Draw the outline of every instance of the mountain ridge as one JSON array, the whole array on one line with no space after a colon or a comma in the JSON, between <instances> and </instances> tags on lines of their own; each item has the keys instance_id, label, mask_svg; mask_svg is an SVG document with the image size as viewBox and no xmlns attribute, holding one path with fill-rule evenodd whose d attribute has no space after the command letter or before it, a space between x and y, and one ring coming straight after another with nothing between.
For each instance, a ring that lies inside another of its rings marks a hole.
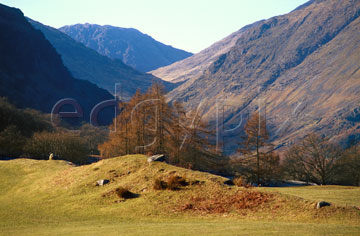
<instances>
[{"instance_id":1,"label":"mountain ridge","mask_svg":"<svg viewBox=\"0 0 360 236\"><path fill-rule=\"evenodd\" d=\"M229 52L221 55L197 78L189 80L168 94L169 101L179 100L185 102L188 109L195 109L201 103L203 107L205 117L215 123L217 111L215 104L219 101L226 99L237 105L225 109L224 116L225 126L234 126L245 115L257 111L263 111L267 103L267 114L272 124L273 139L280 146L286 145L311 132L318 132L322 134L331 134L332 139L346 140L351 136L359 137L358 122L349 122L346 117L357 110L360 91L359 76L359 50L358 46L360 37L357 32L360 13L360 1L314 1L285 15L274 17L256 24L244 31ZM322 87L331 86L329 91L325 91ZM329 103L325 98L331 98L333 103ZM282 95L286 93L289 97ZM263 104L259 106L260 100ZM344 81L340 82L341 77Z\"/></svg>"},{"instance_id":2,"label":"mountain ridge","mask_svg":"<svg viewBox=\"0 0 360 236\"><path fill-rule=\"evenodd\" d=\"M34 29L25 18L21 10L0 4L0 27L2 31L0 38L0 96L4 96L20 108L33 108L45 112L51 112L54 105L63 98L74 98L80 105L84 113L84 119L89 120L89 115L93 107L97 104L106 100L113 99L112 95L106 91L87 81L80 80L73 78L63 63L60 56L49 42L45 38L41 31Z\"/></svg>"},{"instance_id":3,"label":"mountain ridge","mask_svg":"<svg viewBox=\"0 0 360 236\"><path fill-rule=\"evenodd\" d=\"M259 21L252 24L247 25L243 27L239 30L231 34L223 39L216 42L209 47L192 56L185 59L164 67L159 68L149 72L154 75L164 80L171 82L182 82L193 79L197 79L204 71L209 66L215 61L218 56L227 52L235 45L236 41L241 35L245 30L254 25L263 22Z\"/></svg>"},{"instance_id":4,"label":"mountain ridge","mask_svg":"<svg viewBox=\"0 0 360 236\"><path fill-rule=\"evenodd\" d=\"M131 67L125 64L120 59L112 59L102 55L93 49L87 47L81 43L76 41L69 36L54 28L41 24L41 23L28 18L28 20L35 28L40 30L54 47L61 56L65 65L76 78L89 81L96 84L100 87L105 89L114 95L115 89L115 84L119 84L121 88L121 95L123 99L128 100L139 88L143 93L150 87L153 82L163 83L166 88L170 91L175 85L166 82L154 76L138 71Z\"/></svg>"},{"instance_id":5,"label":"mountain ridge","mask_svg":"<svg viewBox=\"0 0 360 236\"><path fill-rule=\"evenodd\" d=\"M139 30L132 28L125 28L108 25L101 26L101 25L85 23L87 24L79 24L64 26L58 29L76 40L82 43L86 46L95 50L102 54L114 59L121 59L126 64L144 72L150 71L159 67L168 65L172 63L192 55L193 54L162 43L157 41L150 36L139 31Z\"/></svg>"}]
</instances>

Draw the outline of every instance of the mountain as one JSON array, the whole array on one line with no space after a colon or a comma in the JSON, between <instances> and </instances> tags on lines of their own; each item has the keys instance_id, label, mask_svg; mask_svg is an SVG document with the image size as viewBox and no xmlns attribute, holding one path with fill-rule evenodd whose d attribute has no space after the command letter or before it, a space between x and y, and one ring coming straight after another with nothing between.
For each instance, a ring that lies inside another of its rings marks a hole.
<instances>
[{"instance_id":1,"label":"mountain","mask_svg":"<svg viewBox=\"0 0 360 236\"><path fill-rule=\"evenodd\" d=\"M1 31L0 38L0 96L7 97L20 108L24 108L28 107L40 110L46 112L50 112L55 104L60 100L64 98L71 98L76 99L81 106L84 112L85 119L89 120L89 116L90 112L95 105L105 100L113 99L112 95L106 91L87 81L75 79L63 64L60 56L47 40L41 32L33 28L19 9L11 8L4 5L0 4L0 27Z\"/></svg>"},{"instance_id":2,"label":"mountain","mask_svg":"<svg viewBox=\"0 0 360 236\"><path fill-rule=\"evenodd\" d=\"M166 81L177 82L181 82L186 81L192 79L196 79L221 55L229 51L235 44L238 38L245 32L247 28L251 27L253 25L249 25L233 33L227 37L215 43L209 47L196 54L185 59L164 67L159 68L149 72L152 74ZM259 24L260 22L254 23Z\"/></svg>"},{"instance_id":3,"label":"mountain","mask_svg":"<svg viewBox=\"0 0 360 236\"><path fill-rule=\"evenodd\" d=\"M224 121L224 126L220 125L220 130L234 128L242 121L239 126L242 127L249 113L256 112L265 112L265 107L272 140L280 147L289 144L311 132L325 135L334 140L347 144L360 139L360 5L360 1L313 0L287 14L259 22L249 27L244 28L233 47L227 52L217 57L198 78L191 79L169 93L169 99L184 101L188 109L194 109L201 103L204 116L213 122ZM229 150L234 150L236 138L229 137L231 143L225 142ZM229 136L236 135L242 132L240 128L232 132L221 132Z\"/></svg>"},{"instance_id":4,"label":"mountain","mask_svg":"<svg viewBox=\"0 0 360 236\"><path fill-rule=\"evenodd\" d=\"M161 43L133 28L121 28L108 25L102 26L94 24L78 24L74 25L61 27L59 30L65 33L74 39L84 44L84 45L97 51L101 54L114 59L121 59L126 64L144 72L153 70L157 68L165 66L186 58L192 55L191 53L168 46Z\"/></svg>"},{"instance_id":5,"label":"mountain","mask_svg":"<svg viewBox=\"0 0 360 236\"><path fill-rule=\"evenodd\" d=\"M34 28L41 30L45 36L61 56L64 64L70 71L75 78L89 81L97 85L102 88L106 89L111 93L115 93L115 83L120 85L117 90L121 89L123 99L128 99L139 89L144 92L155 81L163 83L169 90L173 87L173 84L168 83L153 76L136 70L131 67L126 65L120 59L111 59L106 57L76 41L64 33L54 28L42 24L33 20L28 19Z\"/></svg>"}]
</instances>

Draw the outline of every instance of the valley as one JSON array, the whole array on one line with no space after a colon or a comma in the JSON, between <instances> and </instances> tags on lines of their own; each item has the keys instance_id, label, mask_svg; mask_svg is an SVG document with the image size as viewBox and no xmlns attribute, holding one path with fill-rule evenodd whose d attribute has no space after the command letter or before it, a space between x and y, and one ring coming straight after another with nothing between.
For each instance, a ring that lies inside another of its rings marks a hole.
<instances>
[{"instance_id":1,"label":"valley","mask_svg":"<svg viewBox=\"0 0 360 236\"><path fill-rule=\"evenodd\" d=\"M109 1L105 2L73 1L13 1L3 0L0 9L0 236L160 235L360 235L360 0L298 0L202 2L185 0L180 2L144 1Z\"/></svg>"}]
</instances>

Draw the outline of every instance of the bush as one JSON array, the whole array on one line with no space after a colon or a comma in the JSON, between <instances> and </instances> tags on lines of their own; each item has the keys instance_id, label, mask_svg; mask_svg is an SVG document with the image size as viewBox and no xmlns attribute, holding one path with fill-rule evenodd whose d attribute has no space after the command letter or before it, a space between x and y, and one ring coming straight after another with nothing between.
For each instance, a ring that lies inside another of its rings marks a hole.
<instances>
[{"instance_id":1,"label":"bush","mask_svg":"<svg viewBox=\"0 0 360 236\"><path fill-rule=\"evenodd\" d=\"M233 180L233 182L236 186L241 187L250 188L253 186L247 182L249 181L246 181L243 177L239 176L237 178L236 176Z\"/></svg>"},{"instance_id":2,"label":"bush","mask_svg":"<svg viewBox=\"0 0 360 236\"><path fill-rule=\"evenodd\" d=\"M167 188L170 190L177 190L181 187L183 186L187 186L189 184L186 181L186 179L182 177L173 175L169 177L167 181Z\"/></svg>"},{"instance_id":3,"label":"bush","mask_svg":"<svg viewBox=\"0 0 360 236\"><path fill-rule=\"evenodd\" d=\"M244 181L242 177L239 177L241 176L235 178L234 177L233 182L236 186L241 187L246 186L246 182Z\"/></svg>"},{"instance_id":4,"label":"bush","mask_svg":"<svg viewBox=\"0 0 360 236\"><path fill-rule=\"evenodd\" d=\"M153 188L156 190L166 190L164 189L173 190L179 190L181 187L189 185L185 178L179 176L171 175L167 180L166 182L163 181L159 179L155 179Z\"/></svg>"},{"instance_id":5,"label":"bush","mask_svg":"<svg viewBox=\"0 0 360 236\"><path fill-rule=\"evenodd\" d=\"M120 198L128 199L135 198L137 195L131 192L127 189L122 187L118 187L115 191L116 195Z\"/></svg>"},{"instance_id":6,"label":"bush","mask_svg":"<svg viewBox=\"0 0 360 236\"><path fill-rule=\"evenodd\" d=\"M167 184L163 181L159 179L155 179L153 188L156 190L163 190L167 189Z\"/></svg>"}]
</instances>

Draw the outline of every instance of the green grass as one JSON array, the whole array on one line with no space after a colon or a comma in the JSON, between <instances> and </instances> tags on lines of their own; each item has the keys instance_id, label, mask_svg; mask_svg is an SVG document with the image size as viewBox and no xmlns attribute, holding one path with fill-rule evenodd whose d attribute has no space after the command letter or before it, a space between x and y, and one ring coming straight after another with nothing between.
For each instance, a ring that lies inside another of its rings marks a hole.
<instances>
[{"instance_id":1,"label":"green grass","mask_svg":"<svg viewBox=\"0 0 360 236\"><path fill-rule=\"evenodd\" d=\"M63 161L41 161L22 159L0 162L0 235L33 236L50 235L102 235L106 236L119 235L360 235L360 211L354 208L359 198L359 188L351 188L336 186L289 188L255 188L251 191L271 191L273 197L271 201L254 209L234 210L219 214L207 214L203 212L183 211L178 210L180 206L187 202L192 195L206 197L219 192L225 196L239 191L250 191L237 187L231 187L223 185L224 178L206 173L184 169L162 163L147 164L146 157L139 155L133 155L105 160L91 165L75 167ZM153 190L153 183L155 178L163 179L172 174L183 176L188 181L204 181L202 185L190 185L178 191L165 190L161 191ZM138 198L122 200L113 191L120 186L128 189L132 192L139 194ZM317 211L313 206L317 200L326 200L337 204ZM111 183L101 187L95 186L95 181L103 178L111 179Z\"/></svg>"},{"instance_id":2,"label":"green grass","mask_svg":"<svg viewBox=\"0 0 360 236\"><path fill-rule=\"evenodd\" d=\"M19 226L12 229L3 228L0 234L10 236L14 235L39 236L47 235L60 236L76 236L89 235L94 236L107 235L105 236L118 235L124 236L131 235L219 235L223 236L232 235L267 235L271 236L284 235L290 236L295 235L321 236L326 235L350 235L359 236L360 226L352 226L328 224L295 223L250 221L237 221L221 220L217 221L195 220L191 221L177 220L165 220L161 222L141 221L126 221L102 223L94 221L67 223L61 223L50 225L34 225L26 227Z\"/></svg>"},{"instance_id":3,"label":"green grass","mask_svg":"<svg viewBox=\"0 0 360 236\"><path fill-rule=\"evenodd\" d=\"M269 188L268 190L299 197L310 200L319 201L328 201L334 204L341 206L356 206L360 207L360 187L342 186L305 186L303 187ZM266 188L262 188L266 190Z\"/></svg>"}]
</instances>

